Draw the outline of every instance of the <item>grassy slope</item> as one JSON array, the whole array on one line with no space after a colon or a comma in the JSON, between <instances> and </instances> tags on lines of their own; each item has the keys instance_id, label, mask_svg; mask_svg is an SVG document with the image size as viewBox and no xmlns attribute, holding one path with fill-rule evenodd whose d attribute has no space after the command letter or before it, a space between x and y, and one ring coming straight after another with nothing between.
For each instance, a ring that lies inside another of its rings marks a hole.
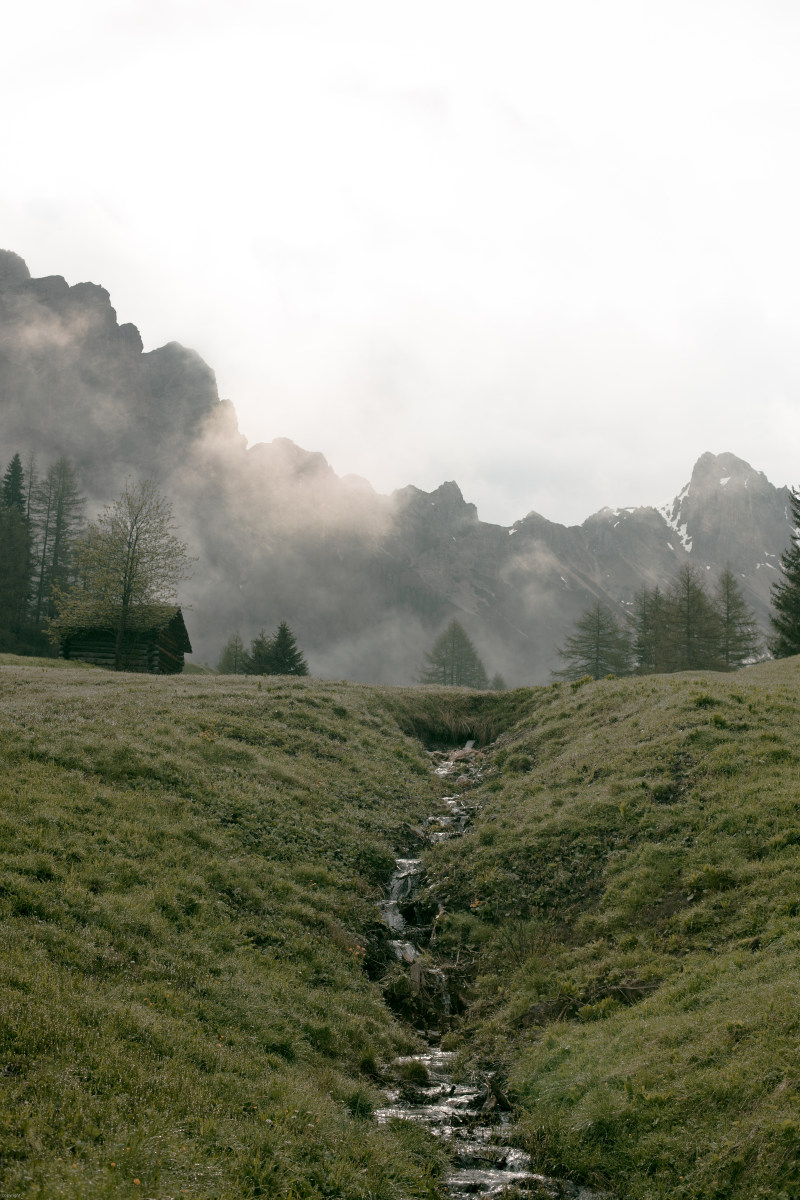
<instances>
[{"instance_id":1,"label":"grassy slope","mask_svg":"<svg viewBox=\"0 0 800 1200\"><path fill-rule=\"evenodd\" d=\"M376 944L374 899L405 839L405 825L430 811L434 787L423 754L399 730L374 689L305 682L127 676L4 657L0 672L0 1186L4 1194L56 1197L372 1197L423 1197L434 1193L438 1154L415 1128L380 1129L364 1118L377 1094L371 1079L377 1061L409 1046L363 969Z\"/></svg>"},{"instance_id":2,"label":"grassy slope","mask_svg":"<svg viewBox=\"0 0 800 1200\"><path fill-rule=\"evenodd\" d=\"M518 722L487 755L488 774L478 793L485 805L468 835L430 852L436 895L446 906L437 942L441 956L469 965L475 981L462 1032L465 1058L505 1062L511 1091L521 1108L524 1138L540 1167L642 1199L800 1197L800 772L800 659L756 667L733 676L693 675L556 686L514 693Z\"/></svg>"},{"instance_id":3,"label":"grassy slope","mask_svg":"<svg viewBox=\"0 0 800 1200\"><path fill-rule=\"evenodd\" d=\"M459 1033L466 1061L505 1062L525 1139L540 1165L640 1199L800 1196L800 1005L796 982L800 950L798 730L800 665L796 659L727 676L645 678L485 695L203 677L155 679L5 660L0 666L0 1188L26 1196L419 1197L436 1195L437 1153L415 1128L377 1129L368 1119L375 1063L405 1046L364 968L381 964L373 901L412 825L430 812L441 790L412 735L430 740L501 739L487 750L481 809L469 834L428 853L435 894L445 905L434 948L461 971L469 1004Z\"/></svg>"}]
</instances>

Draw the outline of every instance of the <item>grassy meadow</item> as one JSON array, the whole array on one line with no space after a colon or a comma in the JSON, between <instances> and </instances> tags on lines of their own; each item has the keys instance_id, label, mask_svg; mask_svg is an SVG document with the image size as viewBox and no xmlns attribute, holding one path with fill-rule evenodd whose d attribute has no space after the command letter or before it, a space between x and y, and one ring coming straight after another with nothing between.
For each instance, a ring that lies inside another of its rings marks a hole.
<instances>
[{"instance_id":1,"label":"grassy meadow","mask_svg":"<svg viewBox=\"0 0 800 1200\"><path fill-rule=\"evenodd\" d=\"M466 835L425 851L435 934L427 957L448 969L460 1011L446 1037L464 1072L494 1070L517 1109L519 1138L541 1170L636 1200L800 1197L800 660L770 663L732 675L685 675L591 682L487 694L224 676L147 677L2 656L0 677L0 1194L50 1198L151 1197L395 1200L441 1196L442 1155L433 1140L411 1124L376 1125L381 1063L418 1046L417 1035L388 1011L380 984L391 963L375 905L398 853L414 849L419 825L456 786L433 776L423 748L478 738L484 777L469 793L476 815Z\"/></svg>"}]
</instances>

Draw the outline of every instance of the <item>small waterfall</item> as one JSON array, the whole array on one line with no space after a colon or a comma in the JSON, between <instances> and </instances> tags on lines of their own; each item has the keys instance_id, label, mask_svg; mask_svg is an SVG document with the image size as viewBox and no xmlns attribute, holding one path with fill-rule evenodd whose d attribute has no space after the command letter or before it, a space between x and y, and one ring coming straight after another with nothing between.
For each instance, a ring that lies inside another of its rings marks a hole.
<instances>
[{"instance_id":1,"label":"small waterfall","mask_svg":"<svg viewBox=\"0 0 800 1200\"><path fill-rule=\"evenodd\" d=\"M400 904L411 897L416 889L418 877L422 872L422 860L400 858L396 859L396 868L390 880L386 898L377 903L385 922L393 933L402 933L406 927L406 922L400 911Z\"/></svg>"},{"instance_id":2,"label":"small waterfall","mask_svg":"<svg viewBox=\"0 0 800 1200\"><path fill-rule=\"evenodd\" d=\"M426 1053L398 1058L391 1065L392 1085L386 1092L388 1104L374 1114L381 1124L394 1119L415 1120L447 1143L453 1166L445 1184L450 1197L499 1198L513 1187L515 1196L526 1193L578 1200L600 1200L595 1193L568 1183L554 1181L534 1172L528 1154L509 1144L513 1131L511 1105L489 1075L476 1084L455 1084L449 1071L456 1056L433 1045ZM422 950L404 935L409 932L401 909L412 907L424 873L421 859L398 858L384 898L377 905L392 936L389 944L397 960L408 965L410 991L430 1013L447 1022L453 1013L448 977L440 967L426 964ZM463 793L442 798L443 811L427 818L427 837L431 844L463 834L477 806ZM443 778L458 774L456 784L468 787L481 778L478 755L471 740L461 751L433 754L435 773ZM438 1042L439 1030L428 1029L428 1041Z\"/></svg>"}]
</instances>

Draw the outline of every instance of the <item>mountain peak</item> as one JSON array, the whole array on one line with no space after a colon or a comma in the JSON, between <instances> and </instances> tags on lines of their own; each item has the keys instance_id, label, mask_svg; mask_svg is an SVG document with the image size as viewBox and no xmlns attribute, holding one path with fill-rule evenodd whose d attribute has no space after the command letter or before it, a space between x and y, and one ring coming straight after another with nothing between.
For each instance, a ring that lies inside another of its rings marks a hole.
<instances>
[{"instance_id":1,"label":"mountain peak","mask_svg":"<svg viewBox=\"0 0 800 1200\"><path fill-rule=\"evenodd\" d=\"M703 493L726 487L735 490L740 487L753 486L757 481L763 486L767 481L763 473L757 471L746 461L729 452L717 455L706 452L696 461L689 486L691 494Z\"/></svg>"},{"instance_id":2,"label":"mountain peak","mask_svg":"<svg viewBox=\"0 0 800 1200\"><path fill-rule=\"evenodd\" d=\"M0 288L12 286L27 282L31 277L29 269L21 256L12 251L6 250L0 250Z\"/></svg>"}]
</instances>

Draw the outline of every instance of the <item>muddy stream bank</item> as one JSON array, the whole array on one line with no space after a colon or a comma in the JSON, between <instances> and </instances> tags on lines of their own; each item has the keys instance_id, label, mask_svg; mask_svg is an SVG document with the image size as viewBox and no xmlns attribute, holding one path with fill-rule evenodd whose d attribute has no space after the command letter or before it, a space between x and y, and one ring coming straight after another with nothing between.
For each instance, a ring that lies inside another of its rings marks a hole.
<instances>
[{"instance_id":1,"label":"muddy stream bank","mask_svg":"<svg viewBox=\"0 0 800 1200\"><path fill-rule=\"evenodd\" d=\"M514 1107L489 1073L455 1083L452 1072L457 1053L440 1048L458 1005L459 982L436 965L431 950L431 932L436 914L421 912L417 901L423 890L424 868L419 858L398 858L384 898L379 904L393 958L403 968L400 1011L429 1045L423 1053L402 1057L390 1064L385 1106L374 1113L379 1123L397 1119L416 1121L444 1143L451 1161L444 1192L451 1197L551 1197L566 1200L601 1200L597 1193L569 1182L547 1178L533 1170L529 1156L515 1145ZM424 838L429 844L464 834L478 806L468 791L481 777L481 757L470 741L462 750L430 753L434 772L460 790L442 799L441 810L428 817Z\"/></svg>"}]
</instances>

